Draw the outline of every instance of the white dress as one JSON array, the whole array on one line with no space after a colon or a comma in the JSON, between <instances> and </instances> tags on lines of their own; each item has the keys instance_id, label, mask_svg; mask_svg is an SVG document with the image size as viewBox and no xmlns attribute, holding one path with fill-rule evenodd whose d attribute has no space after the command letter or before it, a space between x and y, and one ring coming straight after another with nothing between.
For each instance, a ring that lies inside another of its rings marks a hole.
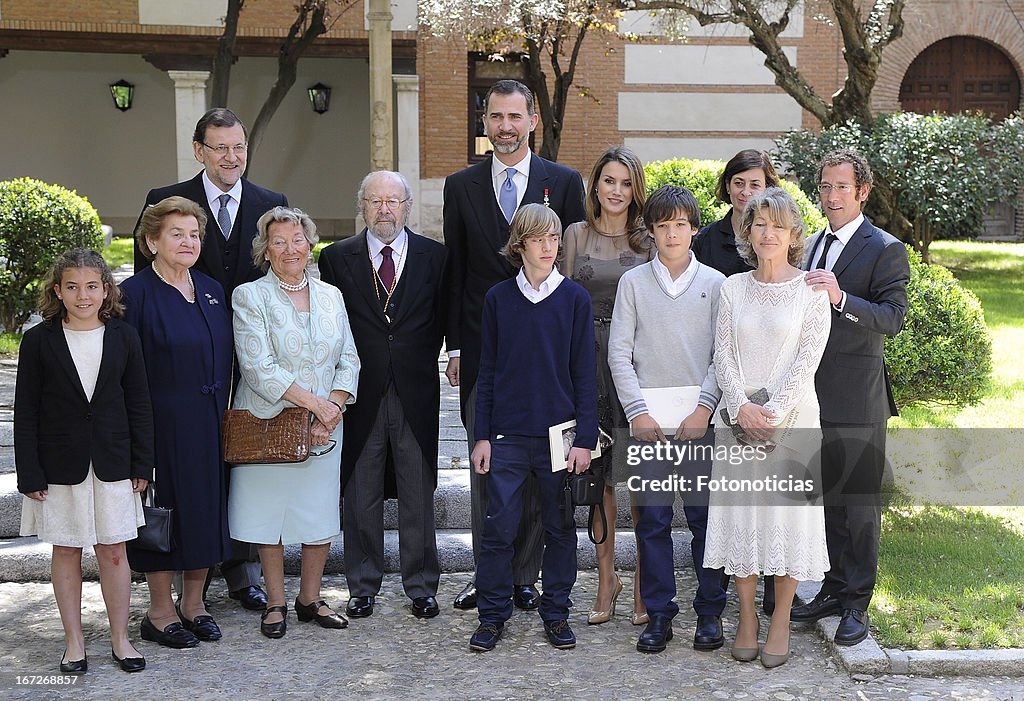
<instances>
[{"instance_id":1,"label":"white dress","mask_svg":"<svg viewBox=\"0 0 1024 701\"><path fill-rule=\"evenodd\" d=\"M134 539L137 535L137 528L145 523L140 496L134 493L130 479L107 482L98 479L90 463L86 478L77 485L48 484L46 499L41 502L23 496L20 536L38 535L41 541L60 546L81 548L98 544L114 544ZM80 331L63 328L68 346L86 397L91 400L95 388L101 362L105 326L92 330Z\"/></svg>"},{"instance_id":2,"label":"white dress","mask_svg":"<svg viewBox=\"0 0 1024 701\"><path fill-rule=\"evenodd\" d=\"M749 272L729 277L722 286L715 349L716 374L723 392L722 405L734 424L739 408L757 389L765 388L770 398L765 406L776 415L775 447L761 459L728 459L744 447L720 417L716 430L716 456L712 476L722 488L711 491L704 566L710 568L724 567L726 573L740 577L762 574L787 575L799 580L820 581L830 566L826 547L820 477L820 412L813 379L829 336L831 313L826 291L813 292L801 275L784 283L760 283Z\"/></svg>"}]
</instances>

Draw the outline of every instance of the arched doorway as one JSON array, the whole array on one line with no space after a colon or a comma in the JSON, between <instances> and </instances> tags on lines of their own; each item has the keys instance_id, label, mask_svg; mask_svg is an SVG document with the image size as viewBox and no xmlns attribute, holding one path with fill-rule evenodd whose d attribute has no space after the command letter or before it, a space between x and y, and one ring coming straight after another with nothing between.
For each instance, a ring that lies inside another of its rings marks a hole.
<instances>
[{"instance_id":1,"label":"arched doorway","mask_svg":"<svg viewBox=\"0 0 1024 701\"><path fill-rule=\"evenodd\" d=\"M1021 108L1021 81L1011 60L999 47L985 40L966 36L953 36L934 43L917 56L908 69L901 84L899 99L903 110L921 113L936 111L948 113L980 110L998 120Z\"/></svg>"},{"instance_id":2,"label":"arched doorway","mask_svg":"<svg viewBox=\"0 0 1024 701\"><path fill-rule=\"evenodd\" d=\"M919 113L981 111L998 121L1021 109L1021 81L1011 60L999 47L985 40L967 36L952 36L933 43L914 59L903 78L899 95L902 110ZM994 206L985 220L984 231L978 238L989 240L1017 240L1014 231L1014 204L1007 203Z\"/></svg>"}]
</instances>

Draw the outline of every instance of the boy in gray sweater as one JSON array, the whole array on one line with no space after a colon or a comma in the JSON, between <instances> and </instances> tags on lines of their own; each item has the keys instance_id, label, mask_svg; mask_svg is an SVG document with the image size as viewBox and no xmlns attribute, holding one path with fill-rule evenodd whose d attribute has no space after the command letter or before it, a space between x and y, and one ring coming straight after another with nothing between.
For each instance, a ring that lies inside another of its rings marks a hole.
<instances>
[{"instance_id":1,"label":"boy in gray sweater","mask_svg":"<svg viewBox=\"0 0 1024 701\"><path fill-rule=\"evenodd\" d=\"M638 505L639 516L635 526L639 557L641 594L651 619L637 643L640 652L661 652L672 637L672 618L678 613L671 532L675 491L683 491L685 516L692 535L691 550L698 586L693 605L698 617L693 646L700 651L718 649L724 642L721 619L726 599L722 569L710 570L702 566L707 517L707 494L697 492L698 475L710 476L715 438L709 422L721 396L712 359L720 288L725 278L721 273L698 262L690 251L691 239L701 225L698 204L690 191L666 184L651 195L644 208L644 220L654 237L659 254L654 260L624 273L619 282L610 331L608 361L616 390L633 434L627 453L634 470L627 483ZM650 415L643 393L645 389L685 387L700 398L678 427L663 427Z\"/></svg>"}]
</instances>

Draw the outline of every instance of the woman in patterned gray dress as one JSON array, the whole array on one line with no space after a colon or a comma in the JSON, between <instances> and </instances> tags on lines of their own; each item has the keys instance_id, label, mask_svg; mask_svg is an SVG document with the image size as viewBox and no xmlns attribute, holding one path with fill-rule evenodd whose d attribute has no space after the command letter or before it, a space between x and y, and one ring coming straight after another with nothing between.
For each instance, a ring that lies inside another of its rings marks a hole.
<instances>
[{"instance_id":1,"label":"woman in patterned gray dress","mask_svg":"<svg viewBox=\"0 0 1024 701\"><path fill-rule=\"evenodd\" d=\"M641 218L645 197L645 181L642 163L634 153L625 147L616 146L608 149L598 160L591 173L586 204L586 220L572 225L565 230L563 271L591 294L596 337L599 423L615 439L610 453L594 461L593 469L602 469L605 475L604 504L609 523L606 541L596 547L599 577L597 597L588 616L588 624L604 623L611 619L622 584L615 572L614 525L617 513L615 484L627 480L628 472L624 453L628 424L615 392L607 361L608 332L619 279L624 272L651 259L654 254L653 244ZM631 620L636 625L647 624L647 616L639 591L639 561L634 576L634 610ZM600 522L594 524L594 536L599 540L605 531Z\"/></svg>"}]
</instances>

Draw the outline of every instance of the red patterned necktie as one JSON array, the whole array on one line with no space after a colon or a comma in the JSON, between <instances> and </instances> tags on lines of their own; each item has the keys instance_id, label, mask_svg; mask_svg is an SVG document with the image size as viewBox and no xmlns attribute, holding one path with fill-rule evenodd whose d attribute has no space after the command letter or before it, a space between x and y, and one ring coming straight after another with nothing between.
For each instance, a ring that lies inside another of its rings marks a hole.
<instances>
[{"instance_id":1,"label":"red patterned necktie","mask_svg":"<svg viewBox=\"0 0 1024 701\"><path fill-rule=\"evenodd\" d=\"M392 257L392 247L385 245L382 249L381 253L383 258L378 270L379 277L387 293L392 292L395 280L395 266Z\"/></svg>"}]
</instances>

